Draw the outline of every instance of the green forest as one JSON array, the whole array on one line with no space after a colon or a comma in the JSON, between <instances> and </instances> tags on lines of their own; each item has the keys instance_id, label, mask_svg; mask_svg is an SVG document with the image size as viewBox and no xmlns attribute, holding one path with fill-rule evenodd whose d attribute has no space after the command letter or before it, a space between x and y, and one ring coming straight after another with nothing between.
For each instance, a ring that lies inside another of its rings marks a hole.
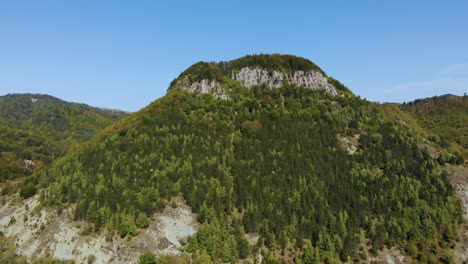
<instances>
[{"instance_id":1,"label":"green forest","mask_svg":"<svg viewBox=\"0 0 468 264\"><path fill-rule=\"evenodd\" d=\"M80 104L68 103L46 95L7 95L0 98L0 181L4 182L2 195L10 194L18 190L21 197L26 198L39 193L42 206L61 209L74 206L74 220L86 220L91 233L130 239L152 223L154 214L163 210L175 196L183 198L196 214L200 226L196 234L189 238L183 249L190 257L192 263L234 263L244 260L252 263L260 253L264 263L323 263L366 262L371 255L385 248L398 248L417 263L453 263L455 242L462 219L462 210L446 172L439 168L446 163L463 166L466 155L466 110L466 96L448 100L430 99L403 104L376 104L357 97L344 85L326 74L309 60L293 56L276 54L248 56L228 62L196 63L173 81L166 95L134 114L95 108ZM338 95L285 83L282 88L270 89L262 86L244 87L230 77L232 73L244 67L256 67L289 73L312 70L321 72L336 89ZM217 80L229 97L227 101L209 94L191 93L180 88L177 81L185 78L190 81ZM26 258L16 255L12 241L0 234L0 260L13 263L26 263ZM140 255L140 263L186 263L187 258L171 256L156 256L150 252ZM439 156L433 157L426 142L432 142L443 150ZM62 263L58 260L37 259L32 263ZM28 166L24 160L34 161L34 167Z\"/></svg>"},{"instance_id":2,"label":"green forest","mask_svg":"<svg viewBox=\"0 0 468 264\"><path fill-rule=\"evenodd\" d=\"M126 115L126 112L107 110L91 107L83 104L69 103L48 95L32 94L11 94L0 97L0 182L16 179L29 175L62 156L72 147L78 143L88 140L105 127L109 126L117 120ZM1 190L7 192L13 191L8 188Z\"/></svg>"},{"instance_id":3,"label":"green forest","mask_svg":"<svg viewBox=\"0 0 468 264\"><path fill-rule=\"evenodd\" d=\"M436 136L432 138L432 141L439 143L441 147L450 149L454 152L461 152L466 160L468 158L468 97L466 94L463 96L448 95L416 100L402 105L402 109L414 115L422 127L435 134Z\"/></svg>"},{"instance_id":4,"label":"green forest","mask_svg":"<svg viewBox=\"0 0 468 264\"><path fill-rule=\"evenodd\" d=\"M275 263L291 256L296 263L337 263L349 260L362 260L364 247L371 245L371 253L386 247L396 246L420 262L452 261L452 250L461 216L461 209L446 174L436 171L438 163L417 146L417 139L408 126L382 118L379 108L368 102L352 95L332 96L321 91L291 86L271 90L256 86L250 90L237 87L230 100L218 100L209 95L191 94L178 89L170 89L167 95L135 114L115 124L32 178L31 182L50 189L42 193L43 201L49 205L76 204L75 218L92 222L96 232L106 229L123 237L135 235L149 224L152 213L164 208L171 197L182 196L197 214L202 225L195 236L189 240L186 250L196 255L208 255L210 261L228 262L253 256L259 249L265 252L267 263ZM357 136L357 151L351 156L342 145L340 138ZM259 238L255 246L248 243L245 234L258 234Z\"/></svg>"}]
</instances>

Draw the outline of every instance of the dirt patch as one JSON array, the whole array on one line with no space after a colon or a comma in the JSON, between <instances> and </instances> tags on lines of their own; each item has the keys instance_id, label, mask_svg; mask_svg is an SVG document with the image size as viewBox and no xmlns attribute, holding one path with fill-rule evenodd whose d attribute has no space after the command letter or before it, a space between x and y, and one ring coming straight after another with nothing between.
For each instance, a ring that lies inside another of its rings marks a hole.
<instances>
[{"instance_id":1,"label":"dirt patch","mask_svg":"<svg viewBox=\"0 0 468 264\"><path fill-rule=\"evenodd\" d=\"M442 151L435 147L433 143L425 139L423 139L423 141L418 143L417 145L420 150L427 150L428 154L434 159L437 159L441 153Z\"/></svg>"},{"instance_id":2,"label":"dirt patch","mask_svg":"<svg viewBox=\"0 0 468 264\"><path fill-rule=\"evenodd\" d=\"M246 233L245 236L250 245L253 246L257 244L259 238L259 234L257 233Z\"/></svg>"},{"instance_id":3,"label":"dirt patch","mask_svg":"<svg viewBox=\"0 0 468 264\"><path fill-rule=\"evenodd\" d=\"M64 210L59 214L56 209L44 208L40 210L34 210L39 204L38 195L18 203L18 196L13 196L0 209L0 231L15 240L17 253L29 258L47 256L65 260L73 260L77 263L84 263L89 256L93 255L96 259L95 263L137 263L139 255L145 252L152 252L156 254L180 254L181 241L194 234L198 228L196 217L182 199L174 199L174 207L167 207L163 212L154 215L152 224L148 228L141 230L139 235L130 239L122 239L116 236L106 238L104 233L84 236L82 234L85 223L71 220L72 208Z\"/></svg>"}]
</instances>

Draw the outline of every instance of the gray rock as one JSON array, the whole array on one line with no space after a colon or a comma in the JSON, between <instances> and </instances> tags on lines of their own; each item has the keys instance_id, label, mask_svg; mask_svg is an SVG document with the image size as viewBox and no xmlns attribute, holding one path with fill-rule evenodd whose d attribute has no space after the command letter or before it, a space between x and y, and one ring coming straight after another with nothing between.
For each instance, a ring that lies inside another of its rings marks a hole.
<instances>
[{"instance_id":1,"label":"gray rock","mask_svg":"<svg viewBox=\"0 0 468 264\"><path fill-rule=\"evenodd\" d=\"M265 69L245 67L239 71L232 74L231 78L237 81L247 88L259 85L264 85L271 89L272 88L278 88L282 86L286 83L294 84L300 86L304 86L308 88L325 90L333 95L337 94L335 87L327 82L327 78L320 73L312 70L307 72L301 71L296 71L290 74L278 71L269 71Z\"/></svg>"},{"instance_id":2,"label":"gray rock","mask_svg":"<svg viewBox=\"0 0 468 264\"><path fill-rule=\"evenodd\" d=\"M270 89L282 87L286 84L292 84L312 89L324 90L329 93L335 96L337 95L336 89L333 85L329 84L327 78L319 72L311 70L306 72L302 71L296 71L290 74L279 71L270 71L266 69L245 67L233 73L232 74L231 78L249 89L254 86L265 86ZM219 99L229 99L228 95L220 83L214 80L210 80L204 79L200 81L191 82L187 76L177 81L177 82L174 86L193 93L206 94L210 94Z\"/></svg>"},{"instance_id":3,"label":"gray rock","mask_svg":"<svg viewBox=\"0 0 468 264\"><path fill-rule=\"evenodd\" d=\"M229 97L219 82L212 80L202 79L204 80L194 82L190 82L188 78L186 76L175 85L184 90L194 93L206 94L210 94L219 99L228 99Z\"/></svg>"},{"instance_id":4,"label":"gray rock","mask_svg":"<svg viewBox=\"0 0 468 264\"><path fill-rule=\"evenodd\" d=\"M31 160L23 159L25 160L21 160L21 162L22 166L23 166L31 170L34 170L36 168L36 164Z\"/></svg>"}]
</instances>

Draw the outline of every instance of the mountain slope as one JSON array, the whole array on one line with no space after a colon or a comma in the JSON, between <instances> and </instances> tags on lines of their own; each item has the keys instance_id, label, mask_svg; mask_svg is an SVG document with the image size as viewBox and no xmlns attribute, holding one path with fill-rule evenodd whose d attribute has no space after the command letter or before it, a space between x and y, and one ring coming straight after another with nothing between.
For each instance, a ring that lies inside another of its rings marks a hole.
<instances>
[{"instance_id":1,"label":"mountain slope","mask_svg":"<svg viewBox=\"0 0 468 264\"><path fill-rule=\"evenodd\" d=\"M431 148L431 154L442 164L446 162L456 164L463 164L463 159L468 160L468 125L464 125L468 123L468 101L466 96L444 95L430 98L418 99L412 102L401 104L392 103L378 104L374 106L379 109L386 119L402 123L409 127L414 134L420 137L420 145Z\"/></svg>"},{"instance_id":2,"label":"mountain slope","mask_svg":"<svg viewBox=\"0 0 468 264\"><path fill-rule=\"evenodd\" d=\"M11 94L0 97L0 181L12 179L28 175L63 155L67 150L75 144L89 139L100 130L126 115L124 112L100 109L81 104L69 103L48 95L32 94Z\"/></svg>"},{"instance_id":3,"label":"mountain slope","mask_svg":"<svg viewBox=\"0 0 468 264\"><path fill-rule=\"evenodd\" d=\"M327 76L307 60L291 56L261 55L220 63L199 63L191 67L172 83L167 95L127 118L116 123L58 161L48 170L36 174L43 187L52 186L44 195L44 201L50 205L76 204L74 217L92 222L96 231L105 229L122 237L136 235L139 229L148 226L152 213L163 208L173 196L182 196L198 215L201 227L185 248L196 255L208 253L210 260L226 262L255 256L261 248L266 260L274 263L274 259L299 263L336 262L349 260L364 261L367 246L374 252L385 247L399 247L408 255L422 262L450 258L461 211L446 174L439 175L436 171L437 164L426 151L419 148L414 133L404 125L385 118L372 104L356 97L344 86Z\"/></svg>"},{"instance_id":4,"label":"mountain slope","mask_svg":"<svg viewBox=\"0 0 468 264\"><path fill-rule=\"evenodd\" d=\"M438 136L433 141L438 142L444 147L452 147L453 151L462 151L466 160L468 157L468 98L467 96L444 95L430 98L416 100L408 103L402 106L402 109L412 114L418 121L421 126ZM451 142L457 144L451 146Z\"/></svg>"}]
</instances>

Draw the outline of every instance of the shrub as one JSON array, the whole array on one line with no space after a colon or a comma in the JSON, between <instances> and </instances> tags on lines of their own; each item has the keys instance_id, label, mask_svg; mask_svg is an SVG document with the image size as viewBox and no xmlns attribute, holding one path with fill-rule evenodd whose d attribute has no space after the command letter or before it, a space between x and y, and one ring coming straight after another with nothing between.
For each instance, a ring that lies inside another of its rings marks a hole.
<instances>
[{"instance_id":1,"label":"shrub","mask_svg":"<svg viewBox=\"0 0 468 264\"><path fill-rule=\"evenodd\" d=\"M87 259L87 263L89 264L93 264L95 262L96 258L93 254L90 254Z\"/></svg>"},{"instance_id":2,"label":"shrub","mask_svg":"<svg viewBox=\"0 0 468 264\"><path fill-rule=\"evenodd\" d=\"M139 259L139 263L142 264L156 264L156 256L153 254L149 252L148 252L141 255L140 255Z\"/></svg>"},{"instance_id":3,"label":"shrub","mask_svg":"<svg viewBox=\"0 0 468 264\"><path fill-rule=\"evenodd\" d=\"M21 197L25 199L30 197L36 194L37 193L37 189L34 185L30 184L28 184L20 189L20 193L19 193Z\"/></svg>"},{"instance_id":4,"label":"shrub","mask_svg":"<svg viewBox=\"0 0 468 264\"><path fill-rule=\"evenodd\" d=\"M247 131L251 133L255 133L259 131L262 127L262 124L257 120L252 121L248 120L247 120L243 122L241 126L244 131Z\"/></svg>"}]
</instances>

